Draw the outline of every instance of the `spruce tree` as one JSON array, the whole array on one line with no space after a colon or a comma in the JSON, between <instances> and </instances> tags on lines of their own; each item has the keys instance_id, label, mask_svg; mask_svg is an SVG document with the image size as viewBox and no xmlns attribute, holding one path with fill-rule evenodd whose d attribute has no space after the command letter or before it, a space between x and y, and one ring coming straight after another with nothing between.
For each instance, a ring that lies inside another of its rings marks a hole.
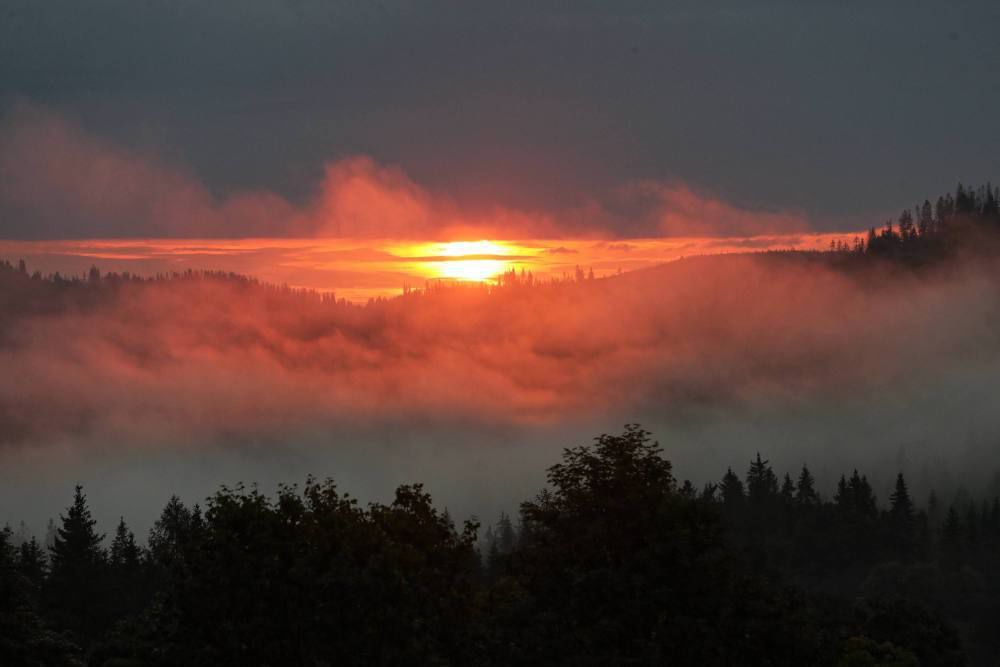
<instances>
[{"instance_id":1,"label":"spruce tree","mask_svg":"<svg viewBox=\"0 0 1000 667\"><path fill-rule=\"evenodd\" d=\"M729 508L734 508L740 506L744 499L744 487L742 482L732 469L728 468L726 473L722 479L720 486L722 500L725 506Z\"/></svg>"},{"instance_id":2,"label":"spruce tree","mask_svg":"<svg viewBox=\"0 0 1000 667\"><path fill-rule=\"evenodd\" d=\"M759 451L752 462L747 474L747 490L749 499L754 502L762 502L778 494L778 479L766 460L762 460Z\"/></svg>"},{"instance_id":3,"label":"spruce tree","mask_svg":"<svg viewBox=\"0 0 1000 667\"><path fill-rule=\"evenodd\" d=\"M19 549L13 547L13 536L8 527L0 530L0 665L40 667L50 665L78 666L84 664L78 660L78 649L63 638L46 628L38 613L34 592L28 579L21 570Z\"/></svg>"},{"instance_id":4,"label":"spruce tree","mask_svg":"<svg viewBox=\"0 0 1000 667\"><path fill-rule=\"evenodd\" d=\"M815 479L807 467L804 464L797 481L795 499L798 504L803 505L808 505L817 504L819 500L818 495L815 490Z\"/></svg>"},{"instance_id":5,"label":"spruce tree","mask_svg":"<svg viewBox=\"0 0 1000 667\"><path fill-rule=\"evenodd\" d=\"M851 477L846 483L846 493L847 497L845 507L851 512L857 515L867 517L873 517L877 515L877 505L876 498L866 476L862 475L855 469ZM841 489L838 485L838 497L841 493Z\"/></svg>"},{"instance_id":6,"label":"spruce tree","mask_svg":"<svg viewBox=\"0 0 1000 667\"><path fill-rule=\"evenodd\" d=\"M95 531L96 521L93 519L81 486L77 485L75 489L73 504L69 507L65 516L60 516L63 525L58 528L51 550L52 577L61 578L66 573L79 571L103 563L104 553L100 546L105 536Z\"/></svg>"},{"instance_id":7,"label":"spruce tree","mask_svg":"<svg viewBox=\"0 0 1000 667\"><path fill-rule=\"evenodd\" d=\"M73 632L85 643L94 639L103 626L104 595L101 589L105 563L105 554L101 545L104 536L95 531L96 522L92 517L81 486L76 485L73 502L65 515L60 515L61 525L57 530L50 552L50 573L46 587L46 600L58 625Z\"/></svg>"},{"instance_id":8,"label":"spruce tree","mask_svg":"<svg viewBox=\"0 0 1000 667\"><path fill-rule=\"evenodd\" d=\"M192 513L177 496L173 494L164 508L160 517L151 528L148 541L150 554L153 561L159 567L170 567L177 564L182 559L182 551L193 530L193 517ZM198 523L202 521L198 511Z\"/></svg>"},{"instance_id":9,"label":"spruce tree","mask_svg":"<svg viewBox=\"0 0 1000 667\"><path fill-rule=\"evenodd\" d=\"M898 527L904 528L908 528L912 526L914 515L914 508L902 472L898 473L894 491L890 496L890 515L894 524Z\"/></svg>"},{"instance_id":10,"label":"spruce tree","mask_svg":"<svg viewBox=\"0 0 1000 667\"><path fill-rule=\"evenodd\" d=\"M35 592L39 591L46 576L48 565L45 552L33 535L28 541L22 542L18 548L17 559L17 567L31 585Z\"/></svg>"},{"instance_id":11,"label":"spruce tree","mask_svg":"<svg viewBox=\"0 0 1000 667\"><path fill-rule=\"evenodd\" d=\"M834 502L839 510L846 513L850 513L853 508L847 482L845 477L842 473L837 485L837 490L834 496Z\"/></svg>"},{"instance_id":12,"label":"spruce tree","mask_svg":"<svg viewBox=\"0 0 1000 667\"><path fill-rule=\"evenodd\" d=\"M505 512L501 512L500 517L497 524L496 539L497 546L501 554L506 555L511 553L514 549L516 542L516 535L510 517Z\"/></svg>"},{"instance_id":13,"label":"spruce tree","mask_svg":"<svg viewBox=\"0 0 1000 667\"><path fill-rule=\"evenodd\" d=\"M127 526L122 516L118 525L109 550L109 583L107 590L112 615L119 618L137 614L147 605L150 592L142 557L142 550L136 542L133 532Z\"/></svg>"},{"instance_id":14,"label":"spruce tree","mask_svg":"<svg viewBox=\"0 0 1000 667\"><path fill-rule=\"evenodd\" d=\"M124 568L131 569L139 566L141 551L135 540L133 532L128 529L123 517L121 517L109 551L109 564L115 568Z\"/></svg>"},{"instance_id":15,"label":"spruce tree","mask_svg":"<svg viewBox=\"0 0 1000 667\"><path fill-rule=\"evenodd\" d=\"M795 493L795 485L788 473L787 472L784 476L780 494L784 502L790 503L794 501Z\"/></svg>"}]
</instances>

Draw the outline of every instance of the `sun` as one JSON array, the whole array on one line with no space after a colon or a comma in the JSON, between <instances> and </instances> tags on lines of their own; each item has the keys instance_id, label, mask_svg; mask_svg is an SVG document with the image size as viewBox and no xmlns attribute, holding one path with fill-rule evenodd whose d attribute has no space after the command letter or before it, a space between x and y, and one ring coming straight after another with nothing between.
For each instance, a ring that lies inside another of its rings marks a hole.
<instances>
[{"instance_id":1,"label":"sun","mask_svg":"<svg viewBox=\"0 0 1000 667\"><path fill-rule=\"evenodd\" d=\"M485 282L496 278L504 272L512 268L520 250L508 243L486 240L460 241L416 244L395 249L396 254L417 260L420 272L431 278L469 282Z\"/></svg>"},{"instance_id":2,"label":"sun","mask_svg":"<svg viewBox=\"0 0 1000 667\"><path fill-rule=\"evenodd\" d=\"M437 268L441 277L456 280L482 282L494 278L507 269L508 263L502 260L484 259L459 259L440 262Z\"/></svg>"}]
</instances>

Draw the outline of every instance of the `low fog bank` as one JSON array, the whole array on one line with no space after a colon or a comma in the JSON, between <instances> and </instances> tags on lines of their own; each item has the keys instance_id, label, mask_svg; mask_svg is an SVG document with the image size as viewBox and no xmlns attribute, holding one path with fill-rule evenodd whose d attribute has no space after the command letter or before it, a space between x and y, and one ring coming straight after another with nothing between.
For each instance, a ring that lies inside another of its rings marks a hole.
<instances>
[{"instance_id":1,"label":"low fog bank","mask_svg":"<svg viewBox=\"0 0 1000 667\"><path fill-rule=\"evenodd\" d=\"M823 256L770 254L692 259L619 277L540 286L511 281L504 288L442 288L360 308L263 287L232 278L196 276L142 283L110 277L78 284L32 280L14 269L3 274L0 350L6 366L0 385L0 522L25 520L35 534L69 502L74 482L83 482L103 530L111 530L119 507L129 507L127 521L143 534L172 492L193 504L222 484L256 482L268 493L280 482L303 482L308 475L336 478L342 489L364 500L386 500L398 483L420 481L457 518L475 514L488 521L537 492L563 447L588 443L593 436L639 421L658 438L681 480L717 481L729 466L742 475L757 450L781 473L809 465L828 495L841 472L866 471L883 500L898 469L905 471L919 499L933 486L941 494L998 492L1000 418L994 409L1000 368L1000 273L991 261L966 261L914 272L885 264L837 268Z\"/></svg>"}]
</instances>

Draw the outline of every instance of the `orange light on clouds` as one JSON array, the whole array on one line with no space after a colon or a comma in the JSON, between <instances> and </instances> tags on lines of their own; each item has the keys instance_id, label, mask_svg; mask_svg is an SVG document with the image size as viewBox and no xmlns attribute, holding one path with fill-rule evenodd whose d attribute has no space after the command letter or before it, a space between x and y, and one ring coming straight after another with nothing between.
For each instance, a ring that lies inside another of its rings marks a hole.
<instances>
[{"instance_id":1,"label":"orange light on clouds","mask_svg":"<svg viewBox=\"0 0 1000 667\"><path fill-rule=\"evenodd\" d=\"M517 262L530 260L536 251L528 247L505 241L478 240L429 243L392 247L391 252L398 257L412 259L415 271L428 279L441 279L474 282L484 282L495 278L506 271L516 267Z\"/></svg>"},{"instance_id":2,"label":"orange light on clouds","mask_svg":"<svg viewBox=\"0 0 1000 667\"><path fill-rule=\"evenodd\" d=\"M127 272L146 276L190 269L230 271L253 276L265 282L328 292L352 301L402 294L404 286L419 287L432 280L487 282L512 269L530 271L538 281L574 276L576 267L593 271L597 277L649 267L691 255L776 250L823 250L836 240L851 241L855 234L808 233L746 237L676 237L645 239L554 239L478 240L443 242L408 242L387 239L319 238L179 239L100 239L49 241L0 241L0 258L14 262L24 258L31 270L81 276L95 263L102 272Z\"/></svg>"}]
</instances>

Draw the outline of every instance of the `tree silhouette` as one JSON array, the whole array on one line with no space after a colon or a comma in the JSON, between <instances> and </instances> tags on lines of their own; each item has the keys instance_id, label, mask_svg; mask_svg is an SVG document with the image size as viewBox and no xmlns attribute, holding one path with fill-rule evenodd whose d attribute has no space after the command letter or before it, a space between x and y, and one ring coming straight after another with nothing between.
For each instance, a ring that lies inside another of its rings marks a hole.
<instances>
[{"instance_id":1,"label":"tree silhouette","mask_svg":"<svg viewBox=\"0 0 1000 667\"><path fill-rule=\"evenodd\" d=\"M362 506L329 481L279 489L274 497L241 487L217 491L203 511L172 496L150 532L150 552L145 552L121 518L106 553L80 486L53 536L51 574L38 542L23 527L17 548L9 528L0 532L0 665L111 665L420 664L749 664L992 664L1000 645L994 626L1000 610L1000 498L958 490L940 526L915 504L901 472L882 508L864 474L841 475L833 500L824 503L809 468L779 477L759 452L751 462L745 484L732 470L699 493L688 479L679 489L671 465L647 431L630 424L621 434L599 436L592 445L570 448L548 471L548 485L522 506L517 530L505 511L477 545L478 526L471 520L458 529L448 511L438 511L420 484L400 486L391 503ZM59 633L65 629L78 639L80 650Z\"/></svg>"},{"instance_id":2,"label":"tree silhouette","mask_svg":"<svg viewBox=\"0 0 1000 667\"><path fill-rule=\"evenodd\" d=\"M719 486L721 493L723 503L726 508L733 509L740 508L745 499L743 483L730 467L723 477Z\"/></svg>"},{"instance_id":3,"label":"tree silhouette","mask_svg":"<svg viewBox=\"0 0 1000 667\"><path fill-rule=\"evenodd\" d=\"M109 552L109 563L113 568L128 569L137 569L140 564L141 551L135 540L134 534L129 530L122 516L117 527Z\"/></svg>"},{"instance_id":4,"label":"tree silhouette","mask_svg":"<svg viewBox=\"0 0 1000 667\"><path fill-rule=\"evenodd\" d=\"M778 482L777 477L769 465L768 460L762 460L759 451L755 460L751 461L746 480L746 484L749 501L756 503L762 503L774 497L778 492Z\"/></svg>"},{"instance_id":5,"label":"tree silhouette","mask_svg":"<svg viewBox=\"0 0 1000 667\"><path fill-rule=\"evenodd\" d=\"M894 524L903 529L911 529L914 519L914 508L902 472L897 475L894 491L890 496L890 514Z\"/></svg>"},{"instance_id":6,"label":"tree silhouette","mask_svg":"<svg viewBox=\"0 0 1000 667\"><path fill-rule=\"evenodd\" d=\"M85 641L98 635L103 628L105 621L105 600L102 589L102 585L105 572L105 554L101 545L104 536L95 531L96 522L92 517L81 485L76 485L73 500L65 515L60 516L61 523L50 549L50 573L46 583L45 597L49 609L58 626L71 631L79 638Z\"/></svg>"},{"instance_id":7,"label":"tree silhouette","mask_svg":"<svg viewBox=\"0 0 1000 667\"><path fill-rule=\"evenodd\" d=\"M782 483L780 494L783 502L788 503L794 502L796 486L789 473L785 473Z\"/></svg>"},{"instance_id":8,"label":"tree silhouette","mask_svg":"<svg viewBox=\"0 0 1000 667\"><path fill-rule=\"evenodd\" d=\"M17 551L12 543L12 536L8 527L0 531L0 664L21 667L82 667L78 647L64 637L46 627L37 610L31 584L18 562Z\"/></svg>"},{"instance_id":9,"label":"tree silhouette","mask_svg":"<svg viewBox=\"0 0 1000 667\"><path fill-rule=\"evenodd\" d=\"M815 488L815 480L807 466L803 465L796 484L795 501L801 505L814 505L819 502L819 498Z\"/></svg>"}]
</instances>

